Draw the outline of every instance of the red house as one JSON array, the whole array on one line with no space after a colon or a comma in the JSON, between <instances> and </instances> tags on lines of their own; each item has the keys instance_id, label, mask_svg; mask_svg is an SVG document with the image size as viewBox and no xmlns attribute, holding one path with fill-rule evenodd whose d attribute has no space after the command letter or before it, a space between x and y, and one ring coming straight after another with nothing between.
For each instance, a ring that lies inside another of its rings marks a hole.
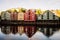
<instances>
[{"instance_id":1,"label":"red house","mask_svg":"<svg viewBox=\"0 0 60 40\"><path fill-rule=\"evenodd\" d=\"M35 11L30 10L26 11L26 13L24 15L24 21L35 21L36 20L36 16Z\"/></svg>"}]
</instances>

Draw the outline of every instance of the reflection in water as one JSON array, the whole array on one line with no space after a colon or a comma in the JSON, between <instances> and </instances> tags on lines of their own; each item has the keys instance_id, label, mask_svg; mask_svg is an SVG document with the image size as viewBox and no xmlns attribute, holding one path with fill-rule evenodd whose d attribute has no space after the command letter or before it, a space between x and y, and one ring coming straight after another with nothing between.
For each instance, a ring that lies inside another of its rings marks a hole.
<instances>
[{"instance_id":1,"label":"reflection in water","mask_svg":"<svg viewBox=\"0 0 60 40\"><path fill-rule=\"evenodd\" d=\"M1 32L1 27L0 30L0 40L4 40L4 38L6 35Z\"/></svg>"},{"instance_id":2,"label":"reflection in water","mask_svg":"<svg viewBox=\"0 0 60 40\"><path fill-rule=\"evenodd\" d=\"M10 26L2 26L1 29L2 33L7 34L11 33L10 28Z\"/></svg>"},{"instance_id":3,"label":"reflection in water","mask_svg":"<svg viewBox=\"0 0 60 40\"><path fill-rule=\"evenodd\" d=\"M24 32L24 27L22 26L18 26L18 32L21 36Z\"/></svg>"},{"instance_id":4,"label":"reflection in water","mask_svg":"<svg viewBox=\"0 0 60 40\"><path fill-rule=\"evenodd\" d=\"M28 36L24 33L21 37L22 37L22 40L29 40Z\"/></svg>"},{"instance_id":5,"label":"reflection in water","mask_svg":"<svg viewBox=\"0 0 60 40\"><path fill-rule=\"evenodd\" d=\"M13 27L8 27L8 26L5 27L5 26L3 26L0 28L0 38L1 40L28 40L28 38L27 35L24 33L21 35L19 33L17 33L18 31L15 30L16 28L18 28L18 27L15 27L14 29ZM8 33L9 30L6 30L6 29L10 29L10 32ZM13 30L11 28L13 28ZM15 32L13 32L15 30ZM7 33L8 35L6 35ZM8 27L8 28L7 27ZM15 33L16 33L16 34ZM15 35L14 34L15 34Z\"/></svg>"},{"instance_id":6,"label":"reflection in water","mask_svg":"<svg viewBox=\"0 0 60 40\"><path fill-rule=\"evenodd\" d=\"M53 28L48 29L50 30L50 34L52 34L52 32L53 32L55 33L51 36L49 38L44 35L45 33L46 35L47 29L46 31L47 28L39 28L35 29L37 28L33 26L24 26L26 27L20 26L17 27L11 26L12 27L8 26L2 26L0 29L0 39L3 40L29 40L29 36L31 40L51 40L49 39L54 40L58 40L56 39L60 40L60 36L59 38L60 34L60 31L55 32L57 29L58 28L51 29ZM42 30L44 29L44 31ZM44 34L43 35L43 33L44 33ZM14 36L14 34L15 34L15 35ZM23 35L20 35L21 34Z\"/></svg>"},{"instance_id":7,"label":"reflection in water","mask_svg":"<svg viewBox=\"0 0 60 40\"><path fill-rule=\"evenodd\" d=\"M38 31L31 37L31 40L49 40L48 37L45 36L42 32Z\"/></svg>"},{"instance_id":8,"label":"reflection in water","mask_svg":"<svg viewBox=\"0 0 60 40\"><path fill-rule=\"evenodd\" d=\"M22 35L18 34L18 33L14 35L12 33L8 35L5 37L5 40L28 40L28 38L25 33L25 36L24 34Z\"/></svg>"},{"instance_id":9,"label":"reflection in water","mask_svg":"<svg viewBox=\"0 0 60 40\"><path fill-rule=\"evenodd\" d=\"M14 34L18 33L18 27L16 26L12 26L11 28L11 32Z\"/></svg>"},{"instance_id":10,"label":"reflection in water","mask_svg":"<svg viewBox=\"0 0 60 40\"><path fill-rule=\"evenodd\" d=\"M25 26L24 29L24 31L29 38L33 36L31 35L34 35L36 31L36 27L32 26Z\"/></svg>"},{"instance_id":11,"label":"reflection in water","mask_svg":"<svg viewBox=\"0 0 60 40\"><path fill-rule=\"evenodd\" d=\"M53 35L49 37L51 40L60 40L60 30L58 31L56 31Z\"/></svg>"}]
</instances>

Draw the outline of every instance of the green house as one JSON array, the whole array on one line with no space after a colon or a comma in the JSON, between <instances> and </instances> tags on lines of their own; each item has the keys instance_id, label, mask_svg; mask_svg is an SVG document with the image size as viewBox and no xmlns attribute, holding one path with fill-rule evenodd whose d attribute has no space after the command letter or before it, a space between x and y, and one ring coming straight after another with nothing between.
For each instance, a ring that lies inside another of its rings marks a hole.
<instances>
[{"instance_id":1,"label":"green house","mask_svg":"<svg viewBox=\"0 0 60 40\"><path fill-rule=\"evenodd\" d=\"M4 11L2 12L1 13L1 20L10 20L11 19L10 14L9 12Z\"/></svg>"},{"instance_id":2,"label":"green house","mask_svg":"<svg viewBox=\"0 0 60 40\"><path fill-rule=\"evenodd\" d=\"M11 20L11 14L8 12L6 12L5 15L5 19L7 20Z\"/></svg>"},{"instance_id":3,"label":"green house","mask_svg":"<svg viewBox=\"0 0 60 40\"><path fill-rule=\"evenodd\" d=\"M5 20L5 12L3 12L5 11L1 12L1 20Z\"/></svg>"},{"instance_id":4,"label":"green house","mask_svg":"<svg viewBox=\"0 0 60 40\"><path fill-rule=\"evenodd\" d=\"M48 10L47 10L42 14L37 15L37 20L59 20L59 17L57 16L52 12Z\"/></svg>"},{"instance_id":5,"label":"green house","mask_svg":"<svg viewBox=\"0 0 60 40\"><path fill-rule=\"evenodd\" d=\"M59 17L57 16L52 12L48 10L44 12L43 15L43 20L59 20Z\"/></svg>"}]
</instances>

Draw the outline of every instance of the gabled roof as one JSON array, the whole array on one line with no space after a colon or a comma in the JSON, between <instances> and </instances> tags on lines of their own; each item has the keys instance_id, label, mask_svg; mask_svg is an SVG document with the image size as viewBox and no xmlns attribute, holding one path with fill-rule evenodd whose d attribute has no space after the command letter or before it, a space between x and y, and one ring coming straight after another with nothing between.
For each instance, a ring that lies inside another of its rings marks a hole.
<instances>
[{"instance_id":1,"label":"gabled roof","mask_svg":"<svg viewBox=\"0 0 60 40\"><path fill-rule=\"evenodd\" d=\"M56 16L57 17L59 16L55 15L56 14L50 11L51 10L47 10L41 15L43 15L48 12L52 13L51 14Z\"/></svg>"}]
</instances>

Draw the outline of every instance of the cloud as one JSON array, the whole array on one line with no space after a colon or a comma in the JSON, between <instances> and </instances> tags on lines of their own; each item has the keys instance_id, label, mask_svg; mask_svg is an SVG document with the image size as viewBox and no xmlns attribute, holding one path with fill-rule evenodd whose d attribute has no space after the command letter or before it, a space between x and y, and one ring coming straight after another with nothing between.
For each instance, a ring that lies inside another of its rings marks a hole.
<instances>
[{"instance_id":1,"label":"cloud","mask_svg":"<svg viewBox=\"0 0 60 40\"><path fill-rule=\"evenodd\" d=\"M1 0L0 3L1 7L0 5L0 10L4 10L12 8L23 7L28 9L30 8L34 8L47 9L60 9L60 5L59 7L60 3L60 0L48 0L50 1L46 0Z\"/></svg>"}]
</instances>

